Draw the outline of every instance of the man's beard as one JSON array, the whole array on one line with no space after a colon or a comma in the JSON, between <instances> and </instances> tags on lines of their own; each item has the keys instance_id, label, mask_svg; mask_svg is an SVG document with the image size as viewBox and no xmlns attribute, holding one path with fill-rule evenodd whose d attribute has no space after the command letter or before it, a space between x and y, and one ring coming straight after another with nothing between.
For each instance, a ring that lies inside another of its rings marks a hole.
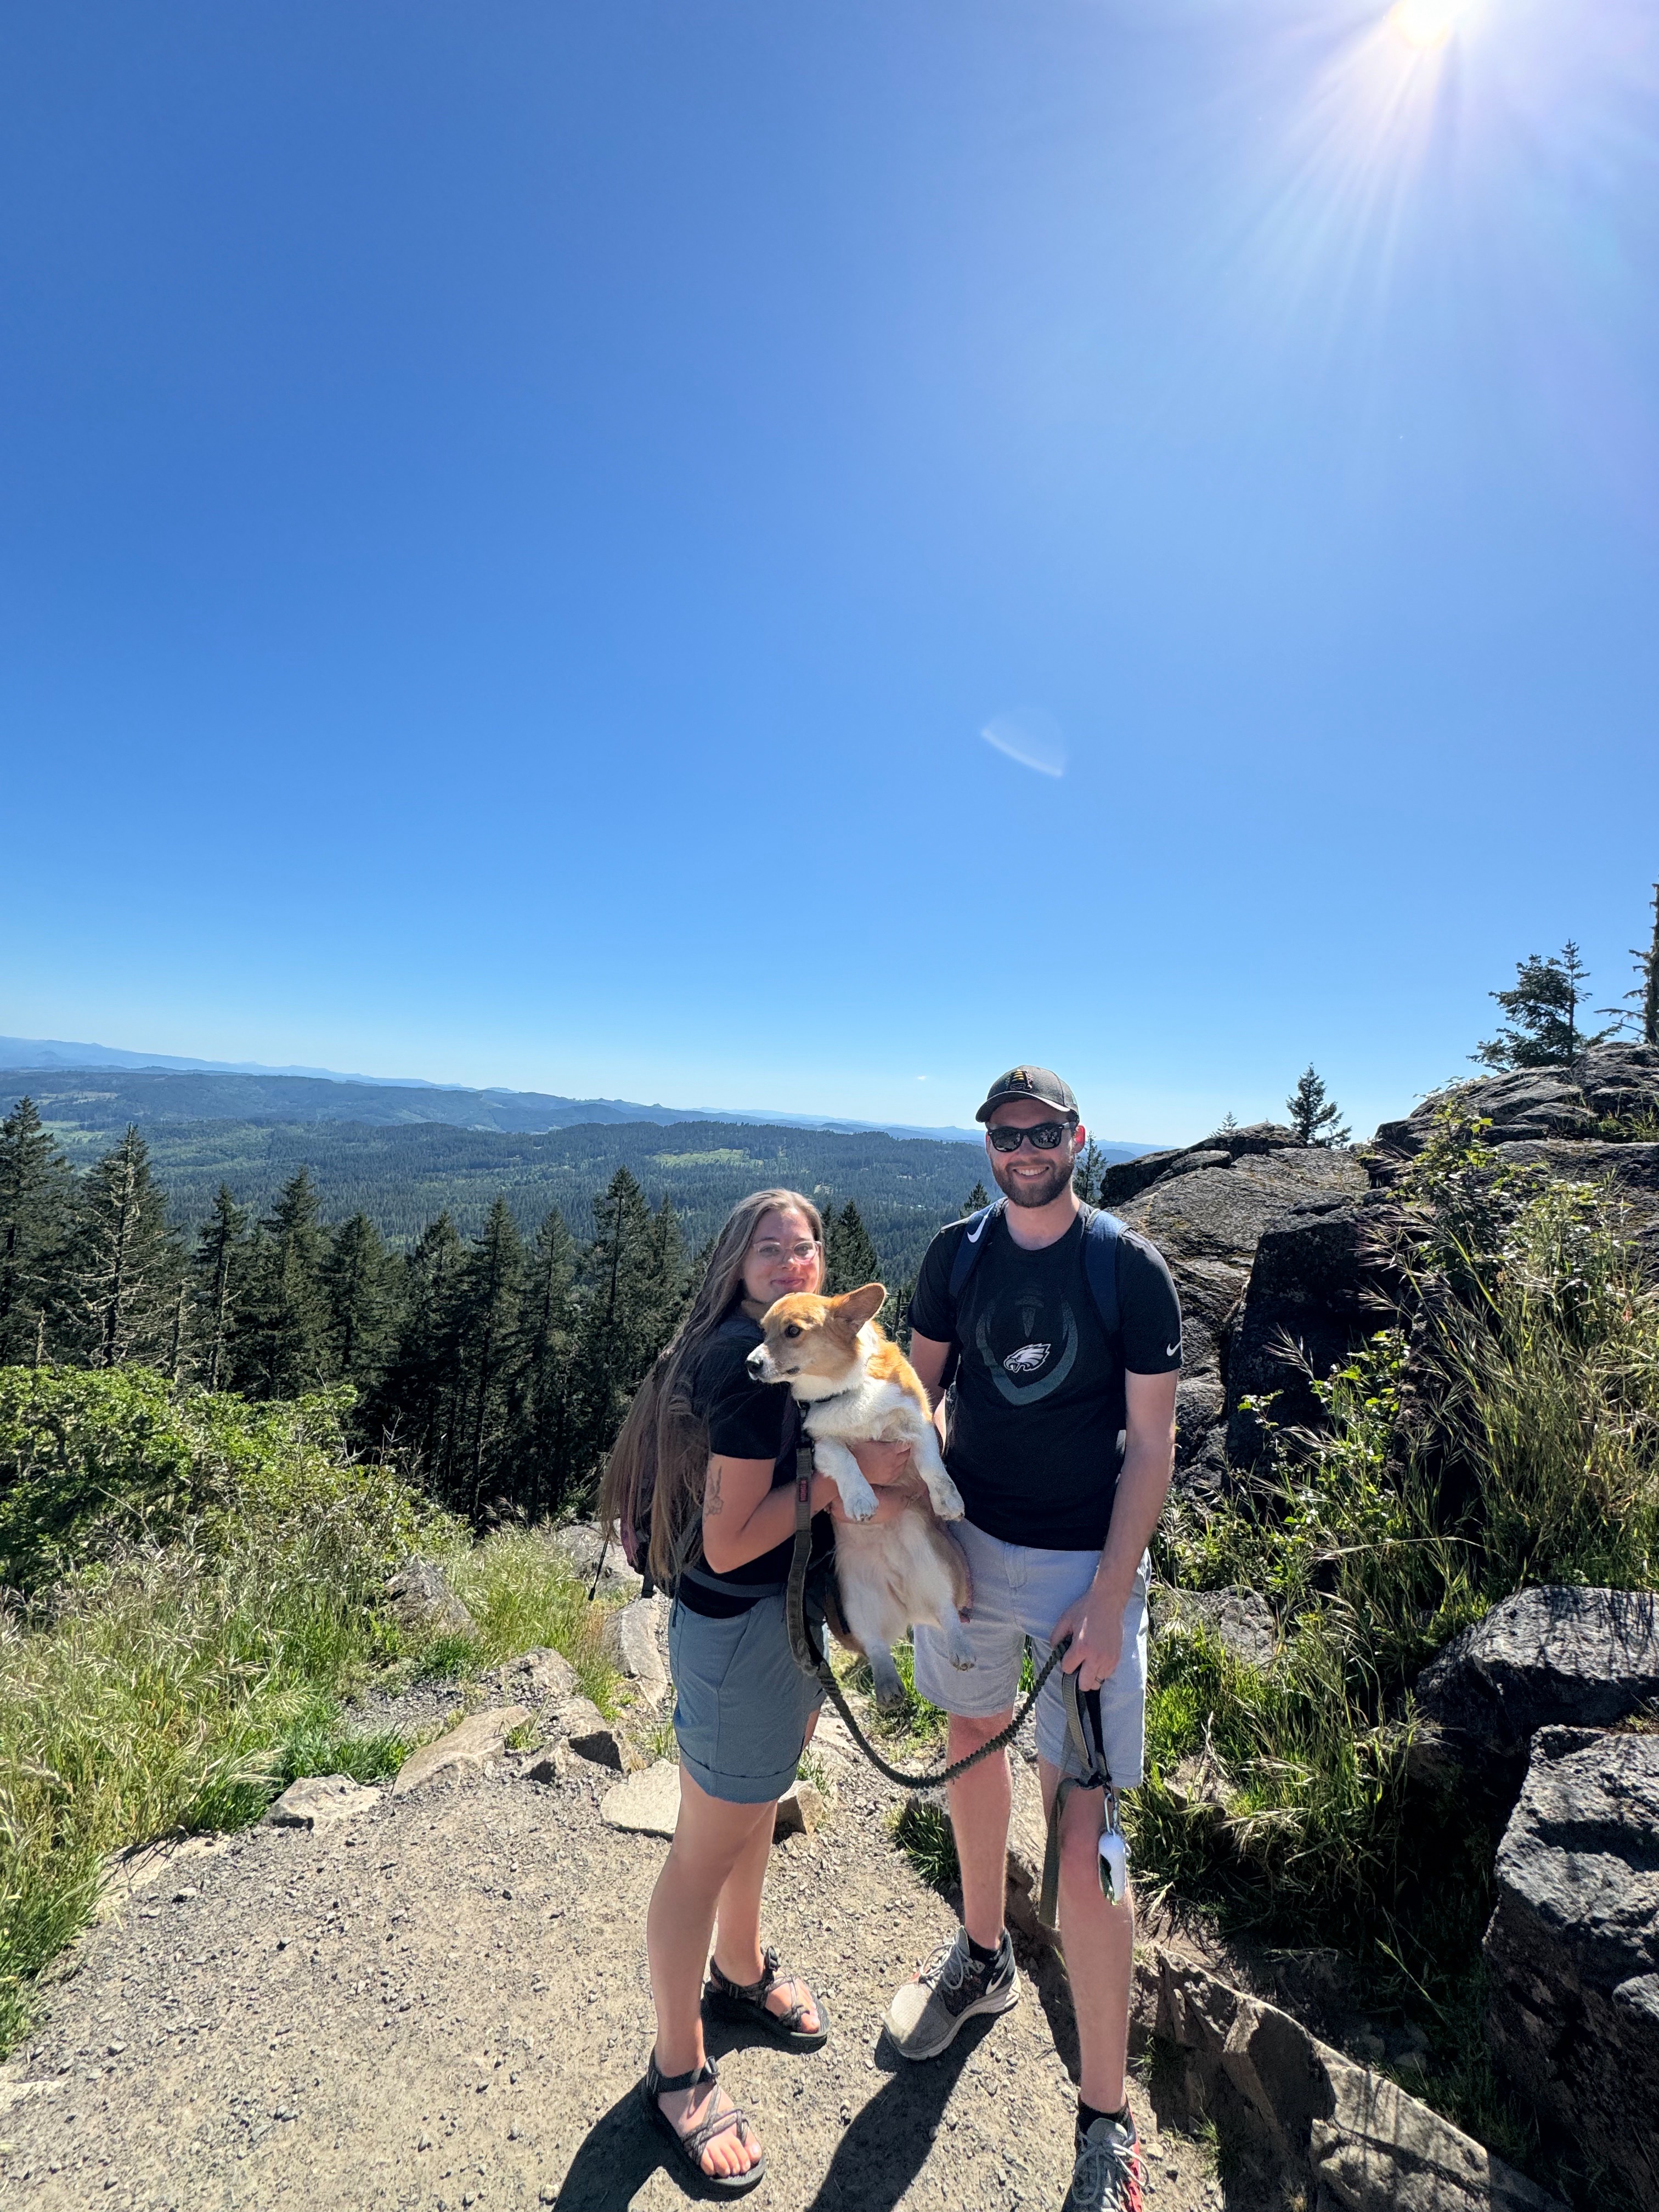
<instances>
[{"instance_id":1,"label":"man's beard","mask_svg":"<svg viewBox=\"0 0 1659 2212\"><path fill-rule=\"evenodd\" d=\"M1073 1164L1066 1148L1054 1157L1052 1172L1041 1182L1014 1182L997 1155L992 1158L993 1176L1011 1203L1023 1208L1036 1208L1047 1205L1062 1193L1071 1180Z\"/></svg>"}]
</instances>

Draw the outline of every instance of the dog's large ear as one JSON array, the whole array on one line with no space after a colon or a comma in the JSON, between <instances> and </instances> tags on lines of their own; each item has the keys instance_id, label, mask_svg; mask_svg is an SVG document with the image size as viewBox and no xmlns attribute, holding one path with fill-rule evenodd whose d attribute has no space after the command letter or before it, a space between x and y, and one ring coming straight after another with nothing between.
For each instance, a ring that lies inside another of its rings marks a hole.
<instances>
[{"instance_id":1,"label":"dog's large ear","mask_svg":"<svg viewBox=\"0 0 1659 2212\"><path fill-rule=\"evenodd\" d=\"M886 1296L885 1286L878 1282L866 1285L831 1301L839 1317L856 1330L876 1316L884 1303Z\"/></svg>"}]
</instances>

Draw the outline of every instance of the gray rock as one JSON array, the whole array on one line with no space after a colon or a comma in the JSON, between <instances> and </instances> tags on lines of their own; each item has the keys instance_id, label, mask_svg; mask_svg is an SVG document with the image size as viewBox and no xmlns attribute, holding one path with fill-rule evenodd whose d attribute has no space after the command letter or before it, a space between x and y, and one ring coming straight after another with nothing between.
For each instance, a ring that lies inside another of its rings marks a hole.
<instances>
[{"instance_id":1,"label":"gray rock","mask_svg":"<svg viewBox=\"0 0 1659 2212\"><path fill-rule=\"evenodd\" d=\"M380 1801L380 1790L359 1784L350 1777L337 1774L295 1780L268 1808L263 1819L269 1826L310 1829L344 1820L370 1809Z\"/></svg>"},{"instance_id":2,"label":"gray rock","mask_svg":"<svg viewBox=\"0 0 1659 2212\"><path fill-rule=\"evenodd\" d=\"M1312 2036L1287 2013L1221 1980L1194 1963L1158 1950L1152 1966L1137 1968L1135 2014L1140 2038L1157 2037L1186 2057L1182 2069L1166 2071L1172 2109L1167 2118L1213 2118L1224 2136L1299 2170L1330 2212L1562 2212L1554 2202L1419 2100Z\"/></svg>"},{"instance_id":3,"label":"gray rock","mask_svg":"<svg viewBox=\"0 0 1659 2212\"><path fill-rule=\"evenodd\" d=\"M579 1697L570 1701L558 1715L558 1723L571 1750L586 1761L622 1772L627 1763L626 1748L620 1731L602 1716L589 1700Z\"/></svg>"},{"instance_id":4,"label":"gray rock","mask_svg":"<svg viewBox=\"0 0 1659 2212\"><path fill-rule=\"evenodd\" d=\"M479 1774L501 1757L506 1735L532 1717L527 1707L513 1705L473 1713L436 1741L417 1748L401 1766L393 1785L393 1796L401 1797L441 1778L450 1779L466 1773Z\"/></svg>"},{"instance_id":5,"label":"gray rock","mask_svg":"<svg viewBox=\"0 0 1659 2212\"><path fill-rule=\"evenodd\" d=\"M1267 1433L1242 1399L1278 1394L1271 1418L1278 1426L1324 1426L1325 1417L1309 1380L1309 1370L1323 1381L1391 1316L1393 1285L1383 1252L1391 1212L1384 1195L1358 1189L1357 1169L1352 1187L1297 1204L1262 1230L1229 1353L1227 1452L1234 1467L1254 1468L1267 1455Z\"/></svg>"},{"instance_id":6,"label":"gray rock","mask_svg":"<svg viewBox=\"0 0 1659 2212\"><path fill-rule=\"evenodd\" d=\"M551 1540L556 1549L562 1552L596 1597L601 1601L633 1600L641 1595L643 1577L629 1568L618 1544L605 1542L596 1525L575 1522L555 1532Z\"/></svg>"},{"instance_id":7,"label":"gray rock","mask_svg":"<svg viewBox=\"0 0 1659 2212\"><path fill-rule=\"evenodd\" d=\"M636 1694L642 1703L655 1703L668 1689L665 1643L669 1602L659 1592L648 1598L641 1597L611 1613L605 1620L602 1636L603 1648L621 1673L635 1685Z\"/></svg>"},{"instance_id":8,"label":"gray rock","mask_svg":"<svg viewBox=\"0 0 1659 2212\"><path fill-rule=\"evenodd\" d=\"M607 1790L600 1803L601 1817L612 1827L672 1838L678 1823L680 1802L680 1778L678 1765L667 1760L660 1760Z\"/></svg>"},{"instance_id":9,"label":"gray rock","mask_svg":"<svg viewBox=\"0 0 1659 2212\"><path fill-rule=\"evenodd\" d=\"M392 1601L400 1625L411 1632L420 1634L472 1636L477 1627L467 1608L455 1595L442 1569L433 1562L418 1559L409 1561L389 1577L385 1585L386 1594Z\"/></svg>"},{"instance_id":10,"label":"gray rock","mask_svg":"<svg viewBox=\"0 0 1659 2212\"><path fill-rule=\"evenodd\" d=\"M1478 1079L1429 1097L1410 1116L1380 1126L1372 1144L1376 1174L1386 1180L1427 1143L1441 1105L1454 1094L1465 1111L1492 1122L1486 1141L1497 1147L1557 1139L1589 1139L1605 1133L1601 1125L1606 1116L1635 1125L1659 1114L1659 1048L1617 1042L1589 1049L1571 1069L1517 1070Z\"/></svg>"},{"instance_id":11,"label":"gray rock","mask_svg":"<svg viewBox=\"0 0 1659 2212\"><path fill-rule=\"evenodd\" d=\"M824 1801L820 1792L811 1784L797 1780L777 1802L774 1826L774 1842L793 1835L812 1836L824 1813Z\"/></svg>"},{"instance_id":12,"label":"gray rock","mask_svg":"<svg viewBox=\"0 0 1659 2212\"><path fill-rule=\"evenodd\" d=\"M1147 1153L1107 1168L1103 1181L1103 1203L1116 1211L1158 1181L1187 1171L1200 1157L1206 1164L1234 1163L1245 1157L1274 1152L1297 1144L1293 1131L1287 1126L1262 1123L1240 1129L1219 1131L1194 1146Z\"/></svg>"},{"instance_id":13,"label":"gray rock","mask_svg":"<svg viewBox=\"0 0 1659 2212\"><path fill-rule=\"evenodd\" d=\"M495 1674L503 1688L559 1706L579 1694L575 1671L568 1660L550 1647L537 1647L504 1663Z\"/></svg>"},{"instance_id":14,"label":"gray rock","mask_svg":"<svg viewBox=\"0 0 1659 2212\"><path fill-rule=\"evenodd\" d=\"M1505 1800L1514 1796L1534 1731L1550 1723L1601 1727L1620 1721L1659 1696L1659 1600L1651 1593L1540 1586L1511 1595L1446 1647L1420 1675L1413 1691L1419 1727L1411 1753L1414 1771L1441 1782L1465 1775Z\"/></svg>"},{"instance_id":15,"label":"gray rock","mask_svg":"<svg viewBox=\"0 0 1659 2212\"><path fill-rule=\"evenodd\" d=\"M1272 1664L1279 1650L1278 1624L1271 1607L1258 1591L1236 1585L1215 1591L1193 1592L1158 1583L1152 1593L1152 1625L1155 1634L1184 1626L1202 1626L1237 1659L1249 1666L1265 1668Z\"/></svg>"},{"instance_id":16,"label":"gray rock","mask_svg":"<svg viewBox=\"0 0 1659 2212\"><path fill-rule=\"evenodd\" d=\"M1537 1735L1526 1781L1497 1854L1498 1904L1486 1938L1491 2043L1500 2066L1541 2113L1568 2130L1589 2157L1615 2172L1643 2207L1659 2204L1659 1735L1545 1729Z\"/></svg>"}]
</instances>

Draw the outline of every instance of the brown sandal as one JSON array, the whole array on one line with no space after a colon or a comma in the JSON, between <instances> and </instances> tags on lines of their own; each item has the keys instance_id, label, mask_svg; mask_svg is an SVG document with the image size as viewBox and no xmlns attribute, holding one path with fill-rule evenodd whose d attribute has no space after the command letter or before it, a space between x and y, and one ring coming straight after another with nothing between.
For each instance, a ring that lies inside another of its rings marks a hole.
<instances>
[{"instance_id":1,"label":"brown sandal","mask_svg":"<svg viewBox=\"0 0 1659 2212\"><path fill-rule=\"evenodd\" d=\"M683 2133L660 2106L658 2097L708 2085L718 2087L718 2075L713 2063L706 2060L700 2069L669 2078L660 2074L653 2049L638 2093L652 2120L669 2138L691 2176L706 2189L730 2196L748 2192L765 2177L764 2154L741 2174L711 2173L702 2166L702 2154L718 2136L735 2130L739 2144L746 2145L752 2133L747 2116L738 2106L714 2114Z\"/></svg>"},{"instance_id":2,"label":"brown sandal","mask_svg":"<svg viewBox=\"0 0 1659 2212\"><path fill-rule=\"evenodd\" d=\"M769 1948L763 1952L763 1974L757 1982L746 1985L734 1984L711 1959L709 1978L703 1992L706 2008L718 2018L762 2027L771 2038L789 2048L805 2051L819 2049L828 2039L830 2024L826 2008L802 1977L780 1972L778 1954ZM775 1986L797 1980L810 1990L808 1998L793 2003L781 2014L771 2010L765 2000ZM818 2027L806 2032L802 2025L808 2005L818 2014Z\"/></svg>"}]
</instances>

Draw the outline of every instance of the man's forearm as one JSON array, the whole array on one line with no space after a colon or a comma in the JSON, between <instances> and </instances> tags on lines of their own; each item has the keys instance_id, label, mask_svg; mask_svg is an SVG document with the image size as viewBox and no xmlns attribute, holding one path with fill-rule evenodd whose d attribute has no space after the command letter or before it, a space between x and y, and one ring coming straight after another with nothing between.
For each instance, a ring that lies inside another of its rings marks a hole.
<instances>
[{"instance_id":1,"label":"man's forearm","mask_svg":"<svg viewBox=\"0 0 1659 2212\"><path fill-rule=\"evenodd\" d=\"M1127 1453L1118 1478L1108 1539L1095 1579L1102 1588L1126 1602L1139 1565L1162 1516L1173 1471L1173 1445L1160 1439L1133 1444Z\"/></svg>"}]
</instances>

